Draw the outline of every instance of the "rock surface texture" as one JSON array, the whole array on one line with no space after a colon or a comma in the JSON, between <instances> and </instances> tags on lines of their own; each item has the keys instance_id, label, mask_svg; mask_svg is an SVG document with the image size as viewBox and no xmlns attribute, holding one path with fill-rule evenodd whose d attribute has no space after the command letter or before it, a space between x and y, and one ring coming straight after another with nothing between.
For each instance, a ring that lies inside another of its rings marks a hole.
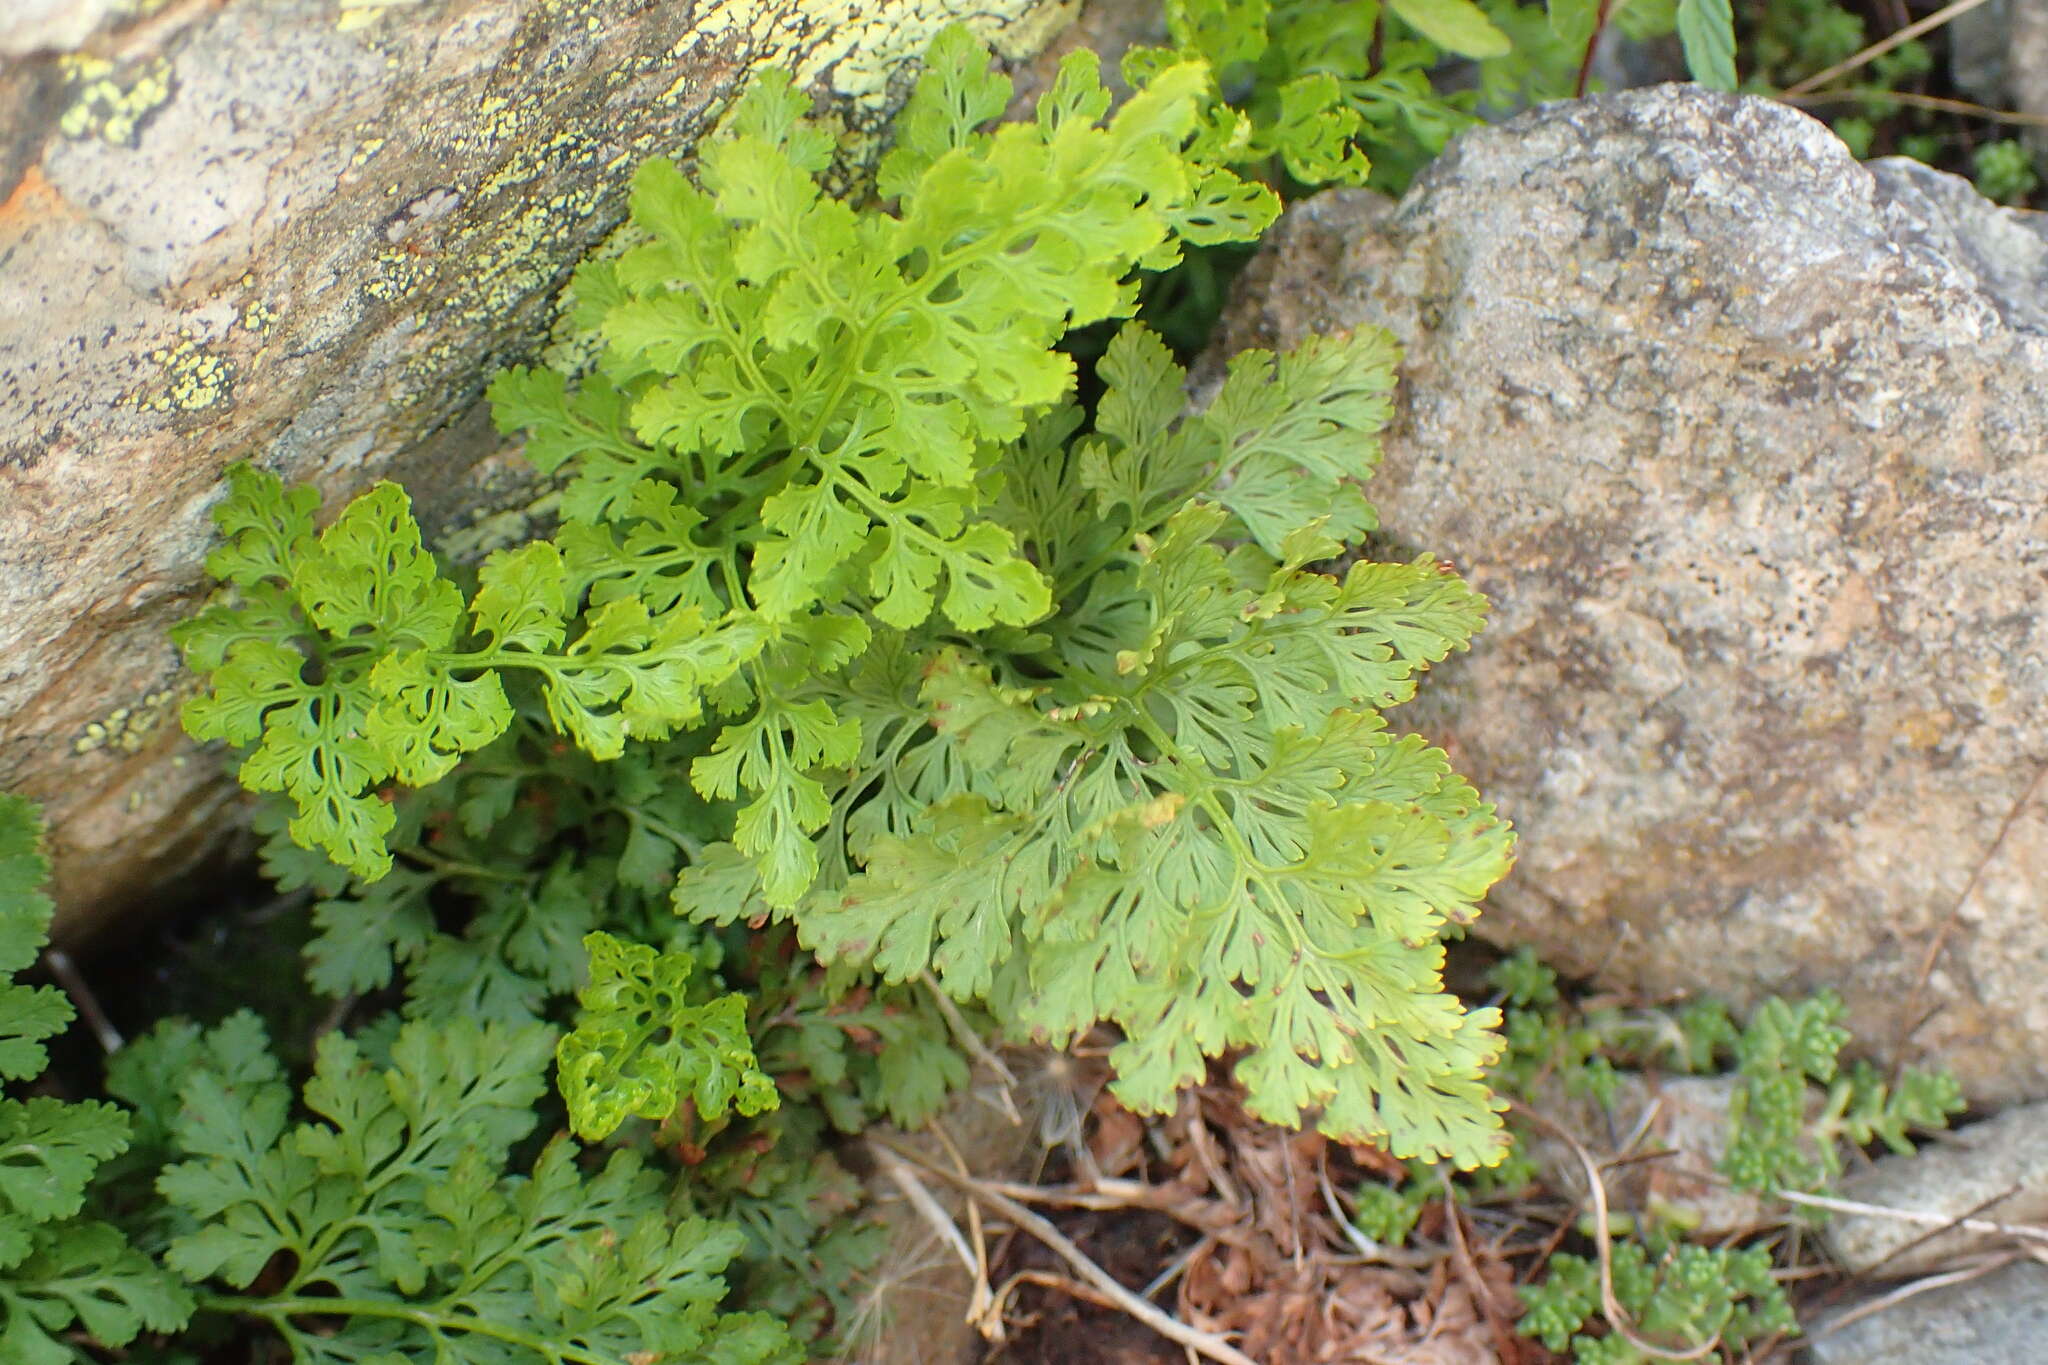
<instances>
[{"instance_id":1,"label":"rock surface texture","mask_svg":"<svg viewBox=\"0 0 2048 1365\"><path fill-rule=\"evenodd\" d=\"M1847 1270L1899 1277L1958 1262L1959 1257L2011 1242L2002 1227L2025 1226L2035 1229L2030 1245L2048 1247L2048 1233L2041 1230L2048 1217L2048 1105L2036 1104L2012 1108L1987 1121L1968 1125L1908 1156L1888 1155L1846 1181L1839 1193L1854 1200L1913 1215L1916 1220L1864 1215L1838 1215L1823 1226L1822 1235L1834 1258ZM1941 1230L1950 1220L1969 1220L1961 1226Z\"/></svg>"},{"instance_id":2,"label":"rock surface texture","mask_svg":"<svg viewBox=\"0 0 2048 1365\"><path fill-rule=\"evenodd\" d=\"M1561 967L1650 992L1842 992L1862 1044L1951 1064L1978 1101L2048 1095L2048 469L2048 223L1984 203L1961 181L1903 162L1859 166L1821 123L1765 101L1667 86L1535 111L1459 141L1396 207L1363 193L1327 194L1296 209L1243 283L1225 346L1290 344L1312 331L1381 323L1408 346L1396 424L1371 491L1392 542L1453 558L1494 601L1492 623L1471 654L1439 670L1406 723L1449 742L1453 757L1520 827L1519 864L1480 922L1480 932L1532 944Z\"/></svg>"},{"instance_id":3,"label":"rock surface texture","mask_svg":"<svg viewBox=\"0 0 2048 1365\"><path fill-rule=\"evenodd\" d=\"M1958 86L1977 100L2036 116L2048 116L2048 0L1991 0L1956 17L1951 27L1950 71ZM2038 155L2048 148L2048 128L2028 127L2021 132Z\"/></svg>"},{"instance_id":4,"label":"rock surface texture","mask_svg":"<svg viewBox=\"0 0 2048 1365\"><path fill-rule=\"evenodd\" d=\"M2009 1365L2039 1365L2048 1335L2048 1268L2024 1260L1964 1284L1921 1294L1832 1330L1827 1320L1812 1326L1807 1353L1814 1365Z\"/></svg>"},{"instance_id":5,"label":"rock surface texture","mask_svg":"<svg viewBox=\"0 0 2048 1365\"><path fill-rule=\"evenodd\" d=\"M164 631L196 603L221 469L244 456L340 498L387 474L420 493L428 524L459 520L475 496L463 475L494 443L477 397L497 364L532 357L546 340L567 270L622 218L626 174L650 154L685 154L757 68L791 68L870 134L903 86L902 66L947 19L965 15L1007 56L1033 52L1073 6L1056 0L706 0L698 5L604 0L102 0L64 6L37 1L0 12L0 786L42 799L51 818L62 929L112 911L191 863L220 827L234 788L177 736L180 670Z\"/></svg>"}]
</instances>

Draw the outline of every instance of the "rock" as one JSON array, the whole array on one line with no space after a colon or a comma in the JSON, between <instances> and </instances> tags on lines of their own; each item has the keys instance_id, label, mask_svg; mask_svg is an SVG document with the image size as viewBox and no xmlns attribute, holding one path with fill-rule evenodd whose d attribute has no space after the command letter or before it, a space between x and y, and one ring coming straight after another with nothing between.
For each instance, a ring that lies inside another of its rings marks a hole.
<instances>
[{"instance_id":1,"label":"rock","mask_svg":"<svg viewBox=\"0 0 2048 1365\"><path fill-rule=\"evenodd\" d=\"M2010 44L2011 0L1987 0L1947 23L1949 76L1959 91L1970 99L1998 108L2009 96L2007 55Z\"/></svg>"},{"instance_id":2,"label":"rock","mask_svg":"<svg viewBox=\"0 0 2048 1365\"><path fill-rule=\"evenodd\" d=\"M1863 1047L1932 1053L1982 1102L2048 1096L2048 782L2048 235L2042 217L1993 208L1955 179L1893 161L1860 166L1821 123L1762 100L1670 86L1541 108L1457 141L1396 208L1362 193L1325 194L1294 209L1242 284L1222 349L1297 341L1307 332L1381 323L1408 346L1384 467L1369 486L1394 549L1427 549L1456 561L1493 600L1493 620L1471 654L1442 668L1399 721L1437 739L1520 828L1519 864L1478 923L1480 933L1533 946L1561 969L1652 996L1702 991L1744 1006L1763 994L1838 989Z\"/></svg>"},{"instance_id":3,"label":"rock","mask_svg":"<svg viewBox=\"0 0 2048 1365\"><path fill-rule=\"evenodd\" d=\"M620 221L629 169L653 153L684 153L758 67L787 67L841 107L869 147L911 57L950 16L967 15L1007 56L1028 56L1074 8L1065 1L729 0L699 6L616 0L248 0L166 6L161 0L36 1L1 18L0 182L0 785L43 800L51 821L61 933L74 933L163 885L217 840L235 793L215 764L183 744L173 717L185 681L164 632L195 605L222 467L244 456L341 500L382 475L407 481L431 525L491 513L463 473L497 445L477 400L492 370L542 348L569 268Z\"/></svg>"},{"instance_id":4,"label":"rock","mask_svg":"<svg viewBox=\"0 0 2048 1365\"><path fill-rule=\"evenodd\" d=\"M1979 102L2034 115L2048 115L2048 0L1991 0L1956 17L1950 26L1950 72L1958 88ZM2032 127L2025 134L2039 156L2048 145L2048 131Z\"/></svg>"},{"instance_id":5,"label":"rock","mask_svg":"<svg viewBox=\"0 0 2048 1365\"><path fill-rule=\"evenodd\" d=\"M2039 1365L2048 1335L2048 1267L2024 1261L1962 1284L1920 1294L1833 1330L1826 1320L1809 1327L1808 1357L1816 1365L2016 1365Z\"/></svg>"},{"instance_id":6,"label":"rock","mask_svg":"<svg viewBox=\"0 0 2048 1365\"><path fill-rule=\"evenodd\" d=\"M2048 0L2006 0L2013 7L2007 65L2013 105L2021 112L2038 116L2048 116ZM2037 127L2031 133L2037 149L2047 139Z\"/></svg>"},{"instance_id":7,"label":"rock","mask_svg":"<svg viewBox=\"0 0 2048 1365\"><path fill-rule=\"evenodd\" d=\"M1839 1192L1845 1198L1941 1220L1964 1219L2010 1225L2040 1225L2048 1221L2048 1104L2011 1109L1988 1121L1969 1125L1909 1156L1888 1155L1844 1183ZM1979 1226L1938 1232L1941 1223L1844 1214L1832 1218L1822 1229L1829 1251L1850 1271L1905 1276L2008 1239L1991 1229Z\"/></svg>"}]
</instances>

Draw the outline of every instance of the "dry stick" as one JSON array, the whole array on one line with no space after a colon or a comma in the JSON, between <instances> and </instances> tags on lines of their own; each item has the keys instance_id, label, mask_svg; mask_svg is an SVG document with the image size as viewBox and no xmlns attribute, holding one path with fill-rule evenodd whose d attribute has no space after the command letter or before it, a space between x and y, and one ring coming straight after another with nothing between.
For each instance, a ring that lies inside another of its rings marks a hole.
<instances>
[{"instance_id":1,"label":"dry stick","mask_svg":"<svg viewBox=\"0 0 2048 1365\"><path fill-rule=\"evenodd\" d=\"M1837 77L1859 68L1887 52L1984 4L1987 0L1955 0L1951 4L1901 29L1834 66L1794 84L1783 92L1783 98L1809 93Z\"/></svg>"},{"instance_id":2,"label":"dry stick","mask_svg":"<svg viewBox=\"0 0 2048 1365\"><path fill-rule=\"evenodd\" d=\"M1018 1084L1017 1078L969 1025L947 993L928 970L920 974L920 980L928 989L956 1040L972 1057L986 1065L1001 1082L1000 1095L1005 1116L1014 1125L1022 1126L1023 1118L1016 1106L1012 1091Z\"/></svg>"},{"instance_id":3,"label":"dry stick","mask_svg":"<svg viewBox=\"0 0 2048 1365\"><path fill-rule=\"evenodd\" d=\"M1029 1283L1057 1289L1072 1296L1106 1309L1120 1312L1120 1305L1113 1299L1089 1285L1077 1280L1048 1271L1025 1269L1014 1273L995 1293L995 1302L999 1310L1007 1306L1007 1300L1020 1283Z\"/></svg>"},{"instance_id":4,"label":"dry stick","mask_svg":"<svg viewBox=\"0 0 2048 1365\"><path fill-rule=\"evenodd\" d=\"M1965 885L1951 906L1924 957L1901 1017L1911 1018L1952 928L2015 826L2020 815L2034 799L2048 773L2048 761L2038 765L2035 775L2002 820L1993 840L1975 866ZM1911 1039L1934 1013L1921 1017L1900 1041L1893 1062L1891 1083L1896 1085L1906 1048Z\"/></svg>"},{"instance_id":5,"label":"dry stick","mask_svg":"<svg viewBox=\"0 0 2048 1365\"><path fill-rule=\"evenodd\" d=\"M1600 0L1596 13L1595 24L1587 42L1577 74L1574 87L1574 98L1584 98L1587 93L1597 50L1611 15L1614 0Z\"/></svg>"},{"instance_id":6,"label":"dry stick","mask_svg":"<svg viewBox=\"0 0 2048 1365\"><path fill-rule=\"evenodd\" d=\"M1199 1253L1216 1242L1214 1236L1204 1236L1179 1255L1139 1293L1139 1297L1148 1301L1183 1275Z\"/></svg>"},{"instance_id":7,"label":"dry stick","mask_svg":"<svg viewBox=\"0 0 2048 1365\"><path fill-rule=\"evenodd\" d=\"M1879 100L1910 107L1953 113L1996 123L2026 126L2048 127L2048 115L2003 111L1962 100L1875 88L1852 87L1839 90L1780 96L1782 102L1801 105L1817 103L1837 103L1861 100Z\"/></svg>"},{"instance_id":8,"label":"dry stick","mask_svg":"<svg viewBox=\"0 0 2048 1365\"><path fill-rule=\"evenodd\" d=\"M1774 1190L1773 1196L1786 1202L1834 1211L1911 1223L1933 1229L1932 1236L1954 1229L2004 1236L2048 1246L2048 1226L2011 1224L1964 1216L1959 1218L1948 1215L1898 1209L1835 1197ZM2016 1186L1984 1202L1980 1207L1989 1206L2012 1196L2020 1188Z\"/></svg>"},{"instance_id":9,"label":"dry stick","mask_svg":"<svg viewBox=\"0 0 2048 1365\"><path fill-rule=\"evenodd\" d=\"M901 1190L912 1206L939 1236L951 1246L962 1265L971 1276L978 1276L975 1256L955 1222L946 1214L919 1178L916 1170L893 1150L872 1140L869 1145L874 1151L884 1172Z\"/></svg>"},{"instance_id":10,"label":"dry stick","mask_svg":"<svg viewBox=\"0 0 2048 1365\"><path fill-rule=\"evenodd\" d=\"M1120 1309L1171 1340L1223 1365L1259 1365L1219 1336L1197 1331L1143 1300L1114 1279L1043 1217L983 1183L925 1163L913 1153L898 1151L879 1138L869 1138L869 1146L885 1149L987 1205L1030 1233L1074 1268L1083 1280L1114 1300Z\"/></svg>"},{"instance_id":11,"label":"dry stick","mask_svg":"<svg viewBox=\"0 0 2048 1365\"><path fill-rule=\"evenodd\" d=\"M1719 1330L1705 1343L1689 1351L1676 1352L1650 1342L1637 1334L1615 1295L1613 1285L1612 1246L1606 1190L1599 1165L1576 1136L1563 1126L1520 1101L1511 1098L1508 1103L1516 1111L1547 1129L1567 1144L1583 1167L1595 1211L1595 1239L1599 1265L1602 1309L1615 1331L1639 1351L1654 1358L1673 1361L1701 1360L1720 1346L1721 1336Z\"/></svg>"},{"instance_id":12,"label":"dry stick","mask_svg":"<svg viewBox=\"0 0 2048 1365\"><path fill-rule=\"evenodd\" d=\"M986 1237L978 1205L970 1200L967 1205L969 1232L974 1252L973 1283L967 1318L986 1339L999 1342L1003 1335L1002 1314L994 1308L990 1282ZM971 1176L971 1169L947 1129L935 1118L927 1126L949 1155L962 1176Z\"/></svg>"},{"instance_id":13,"label":"dry stick","mask_svg":"<svg viewBox=\"0 0 2048 1365\"><path fill-rule=\"evenodd\" d=\"M68 954L63 949L49 948L44 953L45 964L75 1005L79 1013L87 1022L102 1050L110 1056L124 1047L124 1040L102 1008L95 994Z\"/></svg>"},{"instance_id":14,"label":"dry stick","mask_svg":"<svg viewBox=\"0 0 2048 1365\"><path fill-rule=\"evenodd\" d=\"M1342 1209L1329 1176L1326 1156L1318 1165L1319 1182L1325 1204L1332 1218L1354 1248L1369 1262L1378 1262L1414 1269L1428 1268L1442 1259L1441 1254L1427 1253L1408 1248L1388 1247L1365 1234Z\"/></svg>"},{"instance_id":15,"label":"dry stick","mask_svg":"<svg viewBox=\"0 0 2048 1365\"><path fill-rule=\"evenodd\" d=\"M1920 1294L1976 1279L2025 1258L2021 1253L2014 1252L1994 1259L1984 1264L1928 1277L1911 1282L1885 1295L1865 1303L1806 1334L1806 1340L1810 1342L1831 1334L1863 1318L1885 1310Z\"/></svg>"}]
</instances>

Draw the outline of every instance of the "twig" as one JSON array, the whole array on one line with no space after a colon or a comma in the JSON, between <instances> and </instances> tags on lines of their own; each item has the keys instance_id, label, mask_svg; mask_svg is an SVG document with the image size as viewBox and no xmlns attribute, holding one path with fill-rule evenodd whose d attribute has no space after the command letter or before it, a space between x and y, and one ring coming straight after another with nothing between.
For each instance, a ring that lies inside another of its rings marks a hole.
<instances>
[{"instance_id":1,"label":"twig","mask_svg":"<svg viewBox=\"0 0 2048 1365\"><path fill-rule=\"evenodd\" d=\"M1139 1293L1140 1297L1149 1301L1162 1290L1184 1274L1197 1255L1215 1242L1214 1236L1204 1236L1179 1255Z\"/></svg>"},{"instance_id":2,"label":"twig","mask_svg":"<svg viewBox=\"0 0 2048 1365\"><path fill-rule=\"evenodd\" d=\"M1030 1233L1074 1268L1084 1281L1115 1301L1117 1307L1167 1338L1223 1365L1259 1365L1219 1335L1197 1331L1148 1303L1120 1284L1040 1215L982 1182L924 1163L915 1154L887 1148L896 1155L990 1207ZM879 1148L887 1146L884 1140L870 1136L869 1145Z\"/></svg>"},{"instance_id":3,"label":"twig","mask_svg":"<svg viewBox=\"0 0 2048 1365\"><path fill-rule=\"evenodd\" d=\"M1774 1189L1772 1196L1786 1202L1839 1212L1894 1220L1932 1228L1938 1233L1953 1229L2002 1236L2048 1245L2048 1227L2022 1224L2010 1224L1966 1216L1958 1218L1947 1215L1891 1208L1842 1198ZM2015 1189L1985 1201L1987 1205L2011 1196Z\"/></svg>"},{"instance_id":4,"label":"twig","mask_svg":"<svg viewBox=\"0 0 2048 1365\"><path fill-rule=\"evenodd\" d=\"M986 1065L1002 1083L1000 1094L1005 1115L1013 1125L1022 1125L1023 1118L1015 1103L1012 1091L1018 1084L1017 1078L968 1024L953 1001L929 972L920 973L920 979L930 992L955 1039L972 1057Z\"/></svg>"},{"instance_id":5,"label":"twig","mask_svg":"<svg viewBox=\"0 0 2048 1365\"><path fill-rule=\"evenodd\" d=\"M1953 113L1997 123L2026 126L2048 126L2048 115L2003 111L1966 101L1872 87L1853 87L1839 90L1780 96L1781 101L1792 104L1833 103L1867 100L1885 101L1904 106Z\"/></svg>"},{"instance_id":6,"label":"twig","mask_svg":"<svg viewBox=\"0 0 2048 1365\"><path fill-rule=\"evenodd\" d=\"M1369 1262L1379 1262L1414 1269L1428 1268L1442 1259L1441 1254L1387 1246L1370 1237L1343 1211L1329 1176L1326 1158L1318 1164L1319 1183L1326 1206L1333 1220L1353 1247Z\"/></svg>"},{"instance_id":7,"label":"twig","mask_svg":"<svg viewBox=\"0 0 2048 1365\"><path fill-rule=\"evenodd\" d=\"M2038 765L2035 774L2018 799L2007 811L1991 843L1976 864L1961 891L1955 899L1924 956L1901 1018L1911 1016L1932 973L1936 962L1960 914L2007 840L2020 815L2033 801L2048 773L2048 761ZM1898 1053L1894 1058L1891 1081L1895 1086L1906 1048L1914 1033L1932 1016L1923 1015L1899 1042Z\"/></svg>"},{"instance_id":8,"label":"twig","mask_svg":"<svg viewBox=\"0 0 2048 1365\"><path fill-rule=\"evenodd\" d=\"M2025 1258L2021 1253L2013 1252L1976 1266L1925 1277L1902 1286L1876 1299L1871 1300L1805 1334L1807 1343L1829 1335L1863 1318L1885 1310L1920 1294L1976 1279Z\"/></svg>"},{"instance_id":9,"label":"twig","mask_svg":"<svg viewBox=\"0 0 2048 1365\"><path fill-rule=\"evenodd\" d=\"M124 1046L124 1039L101 1007L96 996L68 954L63 949L51 948L45 951L44 960L48 969L71 999L105 1053L111 1056Z\"/></svg>"},{"instance_id":10,"label":"twig","mask_svg":"<svg viewBox=\"0 0 2048 1365\"><path fill-rule=\"evenodd\" d=\"M935 1232L952 1247L963 1268L971 1275L979 1275L975 1257L957 1225L939 1205L911 1165L890 1148L871 1140L869 1145L874 1151L882 1170L903 1193L911 1205Z\"/></svg>"},{"instance_id":11,"label":"twig","mask_svg":"<svg viewBox=\"0 0 2048 1365\"><path fill-rule=\"evenodd\" d=\"M1612 0L1599 0L1593 29L1590 35L1577 72L1573 94L1574 98L1583 99L1587 93L1598 48L1614 8Z\"/></svg>"},{"instance_id":12,"label":"twig","mask_svg":"<svg viewBox=\"0 0 2048 1365\"><path fill-rule=\"evenodd\" d=\"M1484 1315L1501 1358L1509 1358L1514 1348L1511 1326L1503 1316L1491 1288L1479 1273L1462 1226L1462 1216L1447 1169L1439 1165L1437 1173L1443 1193L1445 1215L1453 1235L1454 1263L1477 1308Z\"/></svg>"},{"instance_id":13,"label":"twig","mask_svg":"<svg viewBox=\"0 0 2048 1365\"><path fill-rule=\"evenodd\" d=\"M1783 98L1809 93L1839 76L1861 67L1887 52L1984 4L1987 0L1955 0L1951 4L1899 30L1841 62L1795 84L1783 92Z\"/></svg>"},{"instance_id":14,"label":"twig","mask_svg":"<svg viewBox=\"0 0 2048 1365\"><path fill-rule=\"evenodd\" d=\"M995 1304L998 1310L1006 1307L1008 1299L1020 1283L1029 1283L1059 1290L1074 1297L1107 1309L1119 1310L1121 1306L1113 1299L1087 1284L1049 1271L1026 1269L1015 1273L995 1291Z\"/></svg>"},{"instance_id":15,"label":"twig","mask_svg":"<svg viewBox=\"0 0 2048 1365\"><path fill-rule=\"evenodd\" d=\"M1525 1117L1548 1129L1570 1148L1584 1169L1595 1211L1594 1234L1599 1265L1602 1309L1614 1331L1641 1352L1654 1358L1673 1361L1701 1360L1720 1346L1721 1334L1718 1330L1708 1341L1688 1351L1679 1352L1658 1346L1637 1334L1615 1295L1613 1287L1612 1240L1609 1228L1609 1212L1604 1180L1599 1165L1576 1136L1562 1125L1512 1097L1508 1103Z\"/></svg>"},{"instance_id":16,"label":"twig","mask_svg":"<svg viewBox=\"0 0 2048 1365\"><path fill-rule=\"evenodd\" d=\"M970 1200L967 1204L970 1237L974 1254L973 1279L968 1318L987 1340L1001 1341L1003 1333L1001 1313L995 1306L990 1284L986 1237L978 1204ZM961 1176L971 1176L971 1170L948 1130L935 1118L926 1126L944 1148Z\"/></svg>"}]
</instances>

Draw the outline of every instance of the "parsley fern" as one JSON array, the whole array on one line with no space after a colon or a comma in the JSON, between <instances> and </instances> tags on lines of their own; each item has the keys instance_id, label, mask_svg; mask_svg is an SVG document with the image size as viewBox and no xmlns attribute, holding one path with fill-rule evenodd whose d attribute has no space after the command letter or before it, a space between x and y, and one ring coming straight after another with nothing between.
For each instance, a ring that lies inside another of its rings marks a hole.
<instances>
[{"instance_id":1,"label":"parsley fern","mask_svg":"<svg viewBox=\"0 0 2048 1365\"><path fill-rule=\"evenodd\" d=\"M1494 1011L1467 1012L1441 985L1441 932L1468 919L1508 862L1509 830L1432 748L1388 731L1381 715L1481 625L1483 602L1431 559L1320 572L1375 525L1360 489L1388 411L1395 348L1377 331L1239 359L1205 412L1184 412L1183 375L1151 333L1126 327L1101 363L1106 393L1085 435L1063 335L1136 306L1134 271L1171 265L1186 247L1254 237L1278 205L1227 169L1204 67L1162 64L1112 117L1090 55L1069 57L1031 122L986 128L1010 89L959 29L937 42L865 206L827 197L819 185L838 137L779 76L756 82L690 176L658 160L634 177L636 246L578 271L574 317L601 349L593 372L508 371L491 388L499 420L564 487L559 532L486 560L469 601L427 556L401 490L381 484L316 534L309 497L243 468L217 516L229 540L211 563L228 588L182 636L210 688L186 710L192 733L250 747L243 781L292 798L291 834L371 883L391 871L388 783L431 784L534 712L596 760L667 744L721 827L689 853L674 905L699 923L787 919L823 959L984 1001L1005 1028L1062 1043L1103 1019L1120 1025L1118 1094L1154 1111L1233 1050L1252 1113L1471 1167L1497 1160L1504 1141L1482 1074L1499 1050ZM348 969L368 983L390 957L374 947Z\"/></svg>"},{"instance_id":2,"label":"parsley fern","mask_svg":"<svg viewBox=\"0 0 2048 1365\"><path fill-rule=\"evenodd\" d=\"M23 1365L71 1365L80 1357L68 1340L74 1326L108 1347L125 1347L144 1331L169 1331L184 1325L194 1306L188 1289L136 1249L122 1230L84 1214L87 1191L100 1165L128 1149L132 1130L127 1113L105 1102L0 1097L0 1358ZM42 1041L62 1031L72 1018L71 1003L55 989L14 984L4 980L32 966L47 936L53 906L41 889L48 873L36 808L23 798L0 792L0 1079L28 1081L43 1073L48 1057Z\"/></svg>"}]
</instances>

